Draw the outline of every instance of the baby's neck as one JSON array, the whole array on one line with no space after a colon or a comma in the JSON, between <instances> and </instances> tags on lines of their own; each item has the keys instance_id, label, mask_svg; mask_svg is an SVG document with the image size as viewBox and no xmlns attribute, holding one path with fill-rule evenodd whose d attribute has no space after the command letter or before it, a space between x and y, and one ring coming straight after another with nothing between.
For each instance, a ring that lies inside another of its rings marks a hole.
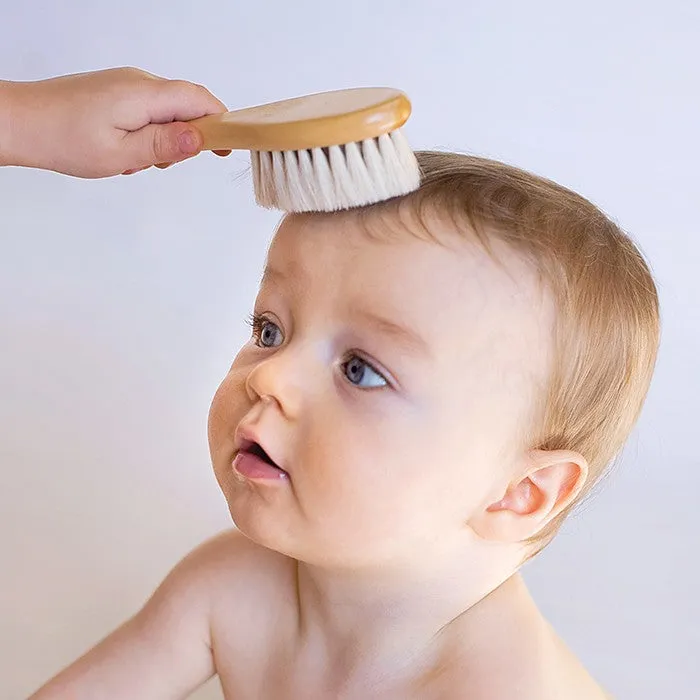
<instances>
[{"instance_id":1,"label":"baby's neck","mask_svg":"<svg viewBox=\"0 0 700 700\"><path fill-rule=\"evenodd\" d=\"M440 566L434 562L420 569L386 572L330 571L298 562L297 575L301 643L317 653L321 648L328 664L342 667L347 676L373 674L402 674L406 670L434 664L457 633L463 646L466 637L483 634L483 627L492 615L507 616L509 607L520 610L533 604L514 567L502 567L500 571L449 561Z\"/></svg>"}]
</instances>

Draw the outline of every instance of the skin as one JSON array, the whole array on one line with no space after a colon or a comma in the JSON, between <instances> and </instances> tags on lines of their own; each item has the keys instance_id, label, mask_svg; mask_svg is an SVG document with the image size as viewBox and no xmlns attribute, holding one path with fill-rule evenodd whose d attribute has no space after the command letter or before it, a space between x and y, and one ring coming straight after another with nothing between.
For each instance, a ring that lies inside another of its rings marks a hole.
<instances>
[{"instance_id":1,"label":"skin","mask_svg":"<svg viewBox=\"0 0 700 700\"><path fill-rule=\"evenodd\" d=\"M186 121L205 115L226 111L226 106L202 86L184 81L165 79L135 68L118 68L30 82L0 81L0 164L39 168L83 178L101 178L119 174L131 174L155 165L162 168L197 155L202 150L202 135ZM227 155L229 151L218 151L217 155Z\"/></svg>"},{"instance_id":2,"label":"skin","mask_svg":"<svg viewBox=\"0 0 700 700\"><path fill-rule=\"evenodd\" d=\"M131 697L154 700L182 698L216 672L227 698L368 698L504 700L599 700L605 696L540 615L517 571L527 551L521 542L537 533L577 496L588 472L584 458L574 452L529 450L524 436L550 368L553 307L532 269L507 250L499 250L499 263L436 219L430 226L438 242L409 235L370 238L353 214L287 217L277 232L255 308L254 336L240 351L211 404L209 436L213 467L239 532L226 533L202 546L179 565L137 616L34 696L33 700ZM232 466L243 435L253 435L288 475L265 481L247 479Z\"/></svg>"}]
</instances>

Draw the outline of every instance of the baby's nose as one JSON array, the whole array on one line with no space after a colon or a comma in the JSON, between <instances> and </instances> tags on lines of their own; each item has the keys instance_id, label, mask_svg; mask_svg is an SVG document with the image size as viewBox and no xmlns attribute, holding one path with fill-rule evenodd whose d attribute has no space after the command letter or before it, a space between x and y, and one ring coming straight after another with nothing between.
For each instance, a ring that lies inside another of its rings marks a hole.
<instances>
[{"instance_id":1,"label":"baby's nose","mask_svg":"<svg viewBox=\"0 0 700 700\"><path fill-rule=\"evenodd\" d=\"M306 384L303 378L309 374L309 369L305 367L306 362L300 354L283 349L254 366L249 373L246 380L246 390L251 401L269 404L275 403L284 415L290 418L296 417L301 409Z\"/></svg>"}]
</instances>

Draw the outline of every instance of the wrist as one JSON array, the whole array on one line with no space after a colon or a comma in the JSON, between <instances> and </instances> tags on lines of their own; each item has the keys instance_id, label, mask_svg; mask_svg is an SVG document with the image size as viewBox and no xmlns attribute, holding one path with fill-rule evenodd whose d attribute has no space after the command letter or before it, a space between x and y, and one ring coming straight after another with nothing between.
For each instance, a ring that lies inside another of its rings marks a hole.
<instances>
[{"instance_id":1,"label":"wrist","mask_svg":"<svg viewBox=\"0 0 700 700\"><path fill-rule=\"evenodd\" d=\"M0 81L0 166L11 165L15 165L14 161L15 122L14 113L16 108L15 104L16 96L13 83L5 81Z\"/></svg>"},{"instance_id":2,"label":"wrist","mask_svg":"<svg viewBox=\"0 0 700 700\"><path fill-rule=\"evenodd\" d=\"M22 88L21 84L7 81L0 81L0 166L17 166L23 164L22 149L20 142L22 119L23 121L21 99Z\"/></svg>"}]
</instances>

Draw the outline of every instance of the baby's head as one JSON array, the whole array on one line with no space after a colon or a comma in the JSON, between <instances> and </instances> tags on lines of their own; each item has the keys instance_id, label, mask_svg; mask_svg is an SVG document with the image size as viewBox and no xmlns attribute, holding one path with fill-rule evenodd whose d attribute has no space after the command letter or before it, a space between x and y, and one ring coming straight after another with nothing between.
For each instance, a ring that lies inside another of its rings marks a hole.
<instances>
[{"instance_id":1,"label":"baby's head","mask_svg":"<svg viewBox=\"0 0 700 700\"><path fill-rule=\"evenodd\" d=\"M418 153L424 181L414 194L355 211L286 216L276 233L254 311L253 338L239 353L212 404L209 433L214 468L237 527L256 541L301 560L350 567L409 563L412 558L476 550L529 555L549 540L571 508L595 484L621 448L639 414L652 374L660 332L655 284L642 257L628 237L589 201L553 183L497 162L449 153ZM284 471L264 467L268 458Z\"/></svg>"}]
</instances>

